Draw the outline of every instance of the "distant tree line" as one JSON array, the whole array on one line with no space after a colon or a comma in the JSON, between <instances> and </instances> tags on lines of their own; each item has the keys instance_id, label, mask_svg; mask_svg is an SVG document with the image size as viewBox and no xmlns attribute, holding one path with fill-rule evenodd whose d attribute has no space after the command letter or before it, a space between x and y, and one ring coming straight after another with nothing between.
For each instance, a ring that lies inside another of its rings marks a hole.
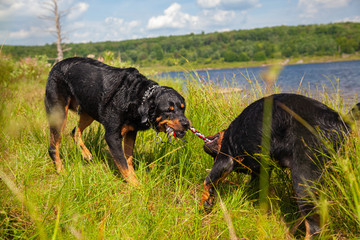
<instances>
[{"instance_id":1,"label":"distant tree line","mask_svg":"<svg viewBox=\"0 0 360 240\"><path fill-rule=\"evenodd\" d=\"M275 59L306 56L330 56L338 54L352 54L360 50L360 23L353 23L349 22L319 25L280 26L246 30L233 30L235 31L195 34L139 39L114 42L110 41L105 42L70 44L66 46L72 49L64 53L64 57L81 56L112 57L143 66L157 64L167 65L184 64L187 60L204 64L214 62L228 62L261 61L269 59ZM4 46L2 51L17 58L40 55L46 55L50 58L56 58L56 43L42 46Z\"/></svg>"}]
</instances>

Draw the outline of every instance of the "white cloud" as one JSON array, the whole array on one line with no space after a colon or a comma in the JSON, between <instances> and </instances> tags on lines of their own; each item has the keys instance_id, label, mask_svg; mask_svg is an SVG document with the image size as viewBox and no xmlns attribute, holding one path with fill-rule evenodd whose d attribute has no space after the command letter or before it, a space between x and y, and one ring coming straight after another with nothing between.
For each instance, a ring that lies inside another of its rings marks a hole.
<instances>
[{"instance_id":1,"label":"white cloud","mask_svg":"<svg viewBox=\"0 0 360 240\"><path fill-rule=\"evenodd\" d=\"M90 5L84 2L79 2L79 3L75 5L71 10L70 8L70 12L67 16L67 17L69 20L73 20L79 17L85 12L88 10L89 6Z\"/></svg>"},{"instance_id":2,"label":"white cloud","mask_svg":"<svg viewBox=\"0 0 360 240\"><path fill-rule=\"evenodd\" d=\"M141 21L126 21L121 18L112 17L108 17L101 21L87 21L89 22L80 21L74 22L72 25L71 34L70 38L72 42L86 42L93 41L91 42L101 41L105 41L109 40L116 41L122 40L129 39L133 38L134 34L140 31L139 28Z\"/></svg>"},{"instance_id":3,"label":"white cloud","mask_svg":"<svg viewBox=\"0 0 360 240\"><path fill-rule=\"evenodd\" d=\"M127 23L127 27L132 28L134 28L140 25L140 22L138 21L131 21Z\"/></svg>"},{"instance_id":4,"label":"white cloud","mask_svg":"<svg viewBox=\"0 0 360 240\"><path fill-rule=\"evenodd\" d=\"M236 20L237 23L242 22L246 15L246 11L237 9L238 10L231 10L219 7L205 8L201 11L195 16L193 16L182 11L181 5L177 3L174 3L164 10L164 14L159 16L155 16L150 18L147 25L147 29L152 30L156 30L170 28L180 30L197 31L207 29L219 29L216 27L222 27L227 30ZM229 4L233 2L239 3L241 1L227 0L198 0L198 4L207 4L212 6L216 6L216 4L221 4L218 6L223 6L223 2ZM251 2L255 3L258 0L252 0L244 1L241 2Z\"/></svg>"},{"instance_id":5,"label":"white cloud","mask_svg":"<svg viewBox=\"0 0 360 240\"><path fill-rule=\"evenodd\" d=\"M198 5L202 7L203 8L213 8L219 5L221 1L222 0L197 0Z\"/></svg>"},{"instance_id":6,"label":"white cloud","mask_svg":"<svg viewBox=\"0 0 360 240\"><path fill-rule=\"evenodd\" d=\"M140 22L138 21L131 21L127 22L123 19L114 17L107 17L105 20L107 27L112 28L117 31L123 32L126 31L130 30L140 25Z\"/></svg>"},{"instance_id":7,"label":"white cloud","mask_svg":"<svg viewBox=\"0 0 360 240\"><path fill-rule=\"evenodd\" d=\"M211 28L214 26L226 26L227 30L234 22L239 23L244 23L246 19L247 15L247 10L263 6L259 2L259 0L197 0L198 5L204 9L200 15L200 19L201 25L204 28Z\"/></svg>"},{"instance_id":8,"label":"white cloud","mask_svg":"<svg viewBox=\"0 0 360 240\"><path fill-rule=\"evenodd\" d=\"M164 15L157 16L155 17L151 17L148 22L147 27L149 29L171 28L183 28L191 26L198 24L199 18L199 17L190 15L181 11L181 5L177 3L173 3L164 11Z\"/></svg>"},{"instance_id":9,"label":"white cloud","mask_svg":"<svg viewBox=\"0 0 360 240\"><path fill-rule=\"evenodd\" d=\"M313 17L322 9L340 8L345 7L348 5L351 0L299 0L298 4L298 8L300 8L303 12L304 13L299 16L306 18L307 17Z\"/></svg>"},{"instance_id":10,"label":"white cloud","mask_svg":"<svg viewBox=\"0 0 360 240\"><path fill-rule=\"evenodd\" d=\"M123 24L124 20L119 18L112 17L108 17L105 19L105 23L108 24L112 24L119 25Z\"/></svg>"},{"instance_id":11,"label":"white cloud","mask_svg":"<svg viewBox=\"0 0 360 240\"><path fill-rule=\"evenodd\" d=\"M40 16L46 13L47 11L44 7L38 0L12 0L14 1L8 0L1 0L0 5L0 20L8 20L17 16L23 17L28 16Z\"/></svg>"},{"instance_id":12,"label":"white cloud","mask_svg":"<svg viewBox=\"0 0 360 240\"><path fill-rule=\"evenodd\" d=\"M360 22L360 16L355 16L353 17L347 17L341 20L335 22Z\"/></svg>"},{"instance_id":13,"label":"white cloud","mask_svg":"<svg viewBox=\"0 0 360 240\"><path fill-rule=\"evenodd\" d=\"M74 38L79 39L84 39L83 41L85 41L85 39L88 39L90 38L91 34L90 32L86 32L78 33L80 32L75 32L73 35Z\"/></svg>"},{"instance_id":14,"label":"white cloud","mask_svg":"<svg viewBox=\"0 0 360 240\"><path fill-rule=\"evenodd\" d=\"M219 10L215 9L217 10L211 9L213 10L203 10L201 17L202 20L201 21L203 25L207 23L209 25L220 25L229 23L235 19L236 15L235 11Z\"/></svg>"},{"instance_id":15,"label":"white cloud","mask_svg":"<svg viewBox=\"0 0 360 240\"><path fill-rule=\"evenodd\" d=\"M45 0L0 0L0 20L5 20L18 19L26 17L35 17L40 18L38 17L52 16L52 10L53 2L49 0L43 1ZM73 3L73 0L63 0L58 2L59 11L65 11L69 10L69 14L67 15L67 19L72 20L76 19L85 12L86 12L89 7L89 4L82 2L77 3L75 6L71 7Z\"/></svg>"},{"instance_id":16,"label":"white cloud","mask_svg":"<svg viewBox=\"0 0 360 240\"><path fill-rule=\"evenodd\" d=\"M9 39L23 39L36 36L39 37L49 36L50 34L50 32L38 27L31 27L29 30L21 29L20 30L8 33L9 37Z\"/></svg>"},{"instance_id":17,"label":"white cloud","mask_svg":"<svg viewBox=\"0 0 360 240\"><path fill-rule=\"evenodd\" d=\"M216 8L228 10L246 10L257 7L261 7L262 6L259 2L259 0L197 0L197 3L200 7L205 8Z\"/></svg>"},{"instance_id":18,"label":"white cloud","mask_svg":"<svg viewBox=\"0 0 360 240\"><path fill-rule=\"evenodd\" d=\"M11 32L9 35L10 38L21 39L23 39L29 37L30 33L30 31L27 31L23 29L20 30L15 32Z\"/></svg>"}]
</instances>

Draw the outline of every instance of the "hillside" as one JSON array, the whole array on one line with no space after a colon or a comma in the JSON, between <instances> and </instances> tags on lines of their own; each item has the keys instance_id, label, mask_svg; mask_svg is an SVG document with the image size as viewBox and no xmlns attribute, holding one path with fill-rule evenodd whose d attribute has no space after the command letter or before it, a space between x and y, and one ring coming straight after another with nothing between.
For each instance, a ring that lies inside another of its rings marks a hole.
<instances>
[{"instance_id":1,"label":"hillside","mask_svg":"<svg viewBox=\"0 0 360 240\"><path fill-rule=\"evenodd\" d=\"M122 61L146 67L153 66L164 66L183 65L187 60L195 64L204 66L240 62L262 62L277 59L334 56L353 54L360 50L360 23L333 23L335 24L317 25L283 26L263 28L248 30L233 30L235 31L183 35L111 42L83 43L76 44L70 43L65 46L71 49L65 53L65 57L93 55L95 57L112 58L114 57ZM14 58L31 57L38 55L46 55L50 58L56 57L56 47L54 43L43 46L3 46L2 51L6 54L11 54Z\"/></svg>"}]
</instances>

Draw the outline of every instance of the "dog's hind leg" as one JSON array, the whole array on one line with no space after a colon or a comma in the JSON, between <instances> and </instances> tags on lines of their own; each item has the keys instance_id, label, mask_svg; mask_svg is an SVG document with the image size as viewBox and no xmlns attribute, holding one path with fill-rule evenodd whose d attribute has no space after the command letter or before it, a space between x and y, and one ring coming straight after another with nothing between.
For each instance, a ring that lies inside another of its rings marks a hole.
<instances>
[{"instance_id":1,"label":"dog's hind leg","mask_svg":"<svg viewBox=\"0 0 360 240\"><path fill-rule=\"evenodd\" d=\"M48 150L50 156L54 162L56 170L59 174L63 168L60 156L60 145L63 131L65 127L70 103L70 99L68 99L64 105L60 104L57 104L51 107L49 103L46 103L48 117L50 128L50 145Z\"/></svg>"},{"instance_id":2,"label":"dog's hind leg","mask_svg":"<svg viewBox=\"0 0 360 240\"><path fill-rule=\"evenodd\" d=\"M318 182L321 175L320 170L316 162L320 161L314 155L307 147L303 146L303 148L299 147L295 148L294 155L295 156L292 164L290 168L291 172L294 189L298 199L297 198L299 209L301 214L305 219L306 234L305 239L309 239L313 236L319 234L321 230L320 223L320 217L316 210L315 206L312 202L314 197L316 197L316 191L315 182Z\"/></svg>"},{"instance_id":3,"label":"dog's hind leg","mask_svg":"<svg viewBox=\"0 0 360 240\"><path fill-rule=\"evenodd\" d=\"M226 178L227 175L233 170L233 166L234 164L233 160L230 156L222 155L224 154L219 154L216 159L211 171L204 181L204 189L201 200L201 205L205 208L211 209L212 205L214 204L215 198L215 191L214 186L220 181Z\"/></svg>"},{"instance_id":4,"label":"dog's hind leg","mask_svg":"<svg viewBox=\"0 0 360 240\"><path fill-rule=\"evenodd\" d=\"M312 201L310 195L312 194L307 194L303 192L312 191L310 186L307 187L307 190L300 190L300 193L298 189L303 187L296 187L295 189L295 184L300 185L307 185L309 184L303 182L299 183L295 181L294 184L295 191L297 194L298 199L298 203L301 214L305 219L306 234L305 239L311 239L311 237L320 233L321 232L320 221L320 216L316 211L315 205L310 201Z\"/></svg>"},{"instance_id":5,"label":"dog's hind leg","mask_svg":"<svg viewBox=\"0 0 360 240\"><path fill-rule=\"evenodd\" d=\"M82 139L82 134L85 128L89 126L94 120L92 117L85 113L80 113L80 117L77 129L76 127L75 127L72 132L72 136L76 142L80 145L81 151L83 157L88 160L92 160L92 155L91 153L85 145ZM77 135L76 133L77 131Z\"/></svg>"}]
</instances>

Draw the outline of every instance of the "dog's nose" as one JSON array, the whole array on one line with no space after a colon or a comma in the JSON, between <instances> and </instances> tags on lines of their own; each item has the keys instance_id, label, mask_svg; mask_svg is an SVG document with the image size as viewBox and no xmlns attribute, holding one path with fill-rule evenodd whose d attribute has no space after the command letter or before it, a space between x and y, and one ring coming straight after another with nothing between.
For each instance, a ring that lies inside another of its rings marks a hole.
<instances>
[{"instance_id":1,"label":"dog's nose","mask_svg":"<svg viewBox=\"0 0 360 240\"><path fill-rule=\"evenodd\" d=\"M185 129L189 129L190 128L190 124L189 120L186 119L182 119L180 122L183 128Z\"/></svg>"}]
</instances>

